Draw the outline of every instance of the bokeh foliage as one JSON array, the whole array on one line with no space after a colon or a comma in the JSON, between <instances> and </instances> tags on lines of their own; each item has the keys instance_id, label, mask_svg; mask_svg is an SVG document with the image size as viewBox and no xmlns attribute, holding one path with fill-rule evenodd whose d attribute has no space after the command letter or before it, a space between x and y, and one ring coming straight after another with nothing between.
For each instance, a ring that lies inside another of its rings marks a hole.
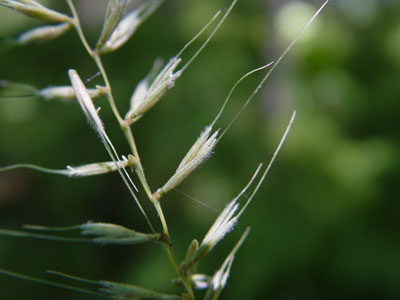
<instances>
[{"instance_id":1,"label":"bokeh foliage","mask_svg":"<svg viewBox=\"0 0 400 300\"><path fill-rule=\"evenodd\" d=\"M201 201L203 205L176 191L163 199L177 253L182 257L186 248L194 237L201 239L217 214L248 180L258 163L269 160L293 109L297 109L297 119L281 153L263 187L242 218L238 227L206 260L201 271L213 273L248 224L252 227L251 234L237 256L223 299L400 299L400 206L397 186L400 176L399 150L400 50L400 2L393 0L333 0L290 54L277 69L258 97L242 115L217 147L212 158L180 187L181 191ZM232 85L244 73L276 58L321 3L317 1L250 0L240 2L214 39L163 100L133 128L152 189L166 181L199 133L214 117ZM66 226L90 220L118 223L143 231L146 225L117 175L80 179L69 179L23 170L0 173L0 228L18 228L23 224ZM78 106L27 98L8 98L0 92L0 165L28 162L54 168L106 160L107 156L101 144L86 123ZM89 278L125 281L164 291L175 291L168 281L173 273L162 250L156 245L132 247L102 247L0 237L0 267L40 277L52 278L43 271L52 269ZM156 56L167 60L179 50L226 1L170 0L140 28L131 41L117 52L106 56L105 61L120 110L125 111L134 86L147 72ZM13 48L0 54L0 78L30 84L39 87L68 84L67 68L75 68L87 79L96 72L74 32L47 44ZM1 299L91 299L91 297L1 276L0 291ZM0 7L0 34L4 51L5 39L40 23ZM77 0L91 42L95 42L102 18L101 1ZM217 126L225 127L260 79L260 73L243 82ZM106 128L121 154L129 150L105 101L99 99ZM45 1L53 7L67 11L65 1Z\"/></svg>"}]
</instances>

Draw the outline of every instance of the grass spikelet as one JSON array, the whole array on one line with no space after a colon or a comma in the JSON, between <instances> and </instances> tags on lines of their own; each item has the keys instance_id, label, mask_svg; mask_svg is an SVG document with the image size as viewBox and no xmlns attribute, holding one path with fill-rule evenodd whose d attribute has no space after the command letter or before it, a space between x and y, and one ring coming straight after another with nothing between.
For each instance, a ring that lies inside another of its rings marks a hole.
<instances>
[{"instance_id":1,"label":"grass spikelet","mask_svg":"<svg viewBox=\"0 0 400 300\"><path fill-rule=\"evenodd\" d=\"M135 32L140 25L144 22L146 18L154 12L161 4L164 0L151 0L144 3L140 6L130 12L120 20L118 24L115 28L111 35L104 44L104 45L100 47L99 52L101 54L112 52L118 49L128 41Z\"/></svg>"},{"instance_id":2,"label":"grass spikelet","mask_svg":"<svg viewBox=\"0 0 400 300\"><path fill-rule=\"evenodd\" d=\"M94 106L91 98L87 90L79 76L76 71L71 69L68 72L76 97L84 113L95 131L97 131L100 136L106 138L106 134L104 129L103 124L98 114L98 110L96 110Z\"/></svg>"},{"instance_id":3,"label":"grass spikelet","mask_svg":"<svg viewBox=\"0 0 400 300\"><path fill-rule=\"evenodd\" d=\"M212 129L209 125L201 134L183 159L172 177L166 182L162 188L158 189L156 193L155 198L159 199L163 195L172 189L178 186L184 180L199 166L211 155L214 148L217 142L218 130L210 136L210 134Z\"/></svg>"},{"instance_id":4,"label":"grass spikelet","mask_svg":"<svg viewBox=\"0 0 400 300\"><path fill-rule=\"evenodd\" d=\"M72 27L71 23L65 22L60 24L40 27L30 30L18 36L17 41L20 45L25 45L34 41L40 42L57 38L65 33Z\"/></svg>"},{"instance_id":5,"label":"grass spikelet","mask_svg":"<svg viewBox=\"0 0 400 300\"><path fill-rule=\"evenodd\" d=\"M4 0L0 0L0 5L8 7L22 14L38 19L46 21L61 23L64 22L71 22L71 20L68 16L50 9L42 5L35 1L24 1Z\"/></svg>"}]
</instances>

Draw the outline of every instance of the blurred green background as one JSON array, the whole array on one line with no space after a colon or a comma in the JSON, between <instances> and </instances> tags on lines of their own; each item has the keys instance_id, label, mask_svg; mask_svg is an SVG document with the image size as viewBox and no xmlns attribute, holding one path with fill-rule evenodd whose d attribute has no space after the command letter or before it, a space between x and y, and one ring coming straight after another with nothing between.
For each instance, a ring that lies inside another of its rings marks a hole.
<instances>
[{"instance_id":1,"label":"blurred green background","mask_svg":"<svg viewBox=\"0 0 400 300\"><path fill-rule=\"evenodd\" d=\"M245 185L259 163L268 161L278 143L293 110L297 110L297 118L280 154L264 184L235 229L203 262L199 271L212 274L220 265L248 224L253 230L236 257L223 299L400 299L400 206L398 188L400 173L399 153L400 63L400 2L395 0L333 0L278 67L258 95L223 138L210 159L178 188L202 204L178 192L171 192L162 201L178 257L183 257L186 248L194 237L200 241L220 211ZM200 132L215 116L232 86L244 73L277 58L322 3L318 1L242 0L237 5L217 35L160 103L141 119L133 128L151 187L155 190L167 180ZM0 174L0 228L18 229L24 224L67 226L90 220L117 223L142 231L148 228L117 174L79 179L58 177L27 170L16 170ZM107 160L107 154L76 104L55 102L29 97L7 97L9 91L2 89L0 93L0 166L24 162L55 168ZM137 284L163 292L177 292L168 281L174 274L162 249L154 244L134 247L97 246L0 237L0 268L43 278L59 280L44 272L49 269L93 279L104 279ZM104 58L120 111L126 112L134 86L147 74L154 59L160 57L168 61L208 20L219 8L228 6L229 1L169 0L144 24L124 47ZM74 68L86 79L97 72L73 31L50 43L13 48L6 51L7 39L42 23L0 7L0 79L31 84L37 88L68 84L67 69ZM0 299L96 299L89 296L0 276ZM76 0L90 42L94 44L101 26L106 1ZM260 72L241 84L217 125L224 129L264 75ZM109 135L121 154L128 154L128 148L105 100L101 99L95 103L102 108L101 115ZM53 8L67 12L65 1L45 1ZM202 37L182 58L187 59L201 45ZM159 226L157 216L151 212L151 219ZM98 77L91 84L102 83Z\"/></svg>"}]
</instances>

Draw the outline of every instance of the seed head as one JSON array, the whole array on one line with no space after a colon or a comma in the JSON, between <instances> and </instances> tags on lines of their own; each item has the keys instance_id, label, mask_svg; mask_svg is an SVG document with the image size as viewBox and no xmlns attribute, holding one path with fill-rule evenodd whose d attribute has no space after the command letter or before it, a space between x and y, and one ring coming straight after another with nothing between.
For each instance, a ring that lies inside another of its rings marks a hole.
<instances>
[{"instance_id":1,"label":"seed head","mask_svg":"<svg viewBox=\"0 0 400 300\"><path fill-rule=\"evenodd\" d=\"M243 243L248 234L249 234L250 228L248 227L243 234L235 246L228 255L219 269L215 273L213 277L208 281L209 287L205 296L205 300L217 299L226 285L230 272L235 256L240 247Z\"/></svg>"},{"instance_id":2,"label":"seed head","mask_svg":"<svg viewBox=\"0 0 400 300\"><path fill-rule=\"evenodd\" d=\"M87 235L107 236L110 237L129 237L134 235L135 231L119 225L108 223L100 223L88 222L79 226L82 231L82 234Z\"/></svg>"},{"instance_id":3,"label":"seed head","mask_svg":"<svg viewBox=\"0 0 400 300\"><path fill-rule=\"evenodd\" d=\"M152 83L150 85L148 79L141 81L135 90L131 98L131 104L130 109L127 113L125 117L125 121L127 124L131 124L137 120L147 111L151 108L164 96L166 92L174 86L175 82L180 76L182 72L181 70L175 72L175 70L180 62L181 62L181 58L177 57L173 57L169 62L159 73Z\"/></svg>"},{"instance_id":4,"label":"seed head","mask_svg":"<svg viewBox=\"0 0 400 300\"><path fill-rule=\"evenodd\" d=\"M236 198L228 204L220 214L203 239L200 246L194 255L185 263L184 268L188 268L193 265L202 258L214 248L225 236L228 233L233 229L237 222L239 215L234 215L240 205L236 203L238 198Z\"/></svg>"},{"instance_id":5,"label":"seed head","mask_svg":"<svg viewBox=\"0 0 400 300\"><path fill-rule=\"evenodd\" d=\"M233 229L237 222L237 216L233 216L237 210L239 206L237 202L237 198L236 198L228 204L220 214L214 223L205 236L201 244L201 247L208 246L210 251L217 243L223 239L225 235Z\"/></svg>"},{"instance_id":6,"label":"seed head","mask_svg":"<svg viewBox=\"0 0 400 300\"><path fill-rule=\"evenodd\" d=\"M81 229L83 235L90 235L99 236L92 239L95 243L104 245L105 244L129 245L143 243L158 240L161 236L158 234L148 234L137 232L123 226L114 224L106 223L97 223L89 222L79 226L79 229Z\"/></svg>"},{"instance_id":7,"label":"seed head","mask_svg":"<svg viewBox=\"0 0 400 300\"><path fill-rule=\"evenodd\" d=\"M215 274L212 279L213 290L216 291L217 291L224 288L225 286L230 273L231 265L232 265L234 256L233 255L228 258L228 263L227 267L219 269Z\"/></svg>"},{"instance_id":8,"label":"seed head","mask_svg":"<svg viewBox=\"0 0 400 300\"><path fill-rule=\"evenodd\" d=\"M75 167L67 166L68 176L73 177L80 177L97 175L104 174L116 171L118 169L116 163L112 161L108 162L94 163ZM123 156L121 157L124 159L118 162L119 168L123 168L134 165L137 160L133 156L129 155L129 159Z\"/></svg>"},{"instance_id":9,"label":"seed head","mask_svg":"<svg viewBox=\"0 0 400 300\"><path fill-rule=\"evenodd\" d=\"M41 90L38 93L40 96L48 100L58 99L63 100L76 100L75 92L72 86L56 86L54 87L48 87ZM92 100L93 99L105 94L105 90L104 87L99 87L95 89L86 89L90 96Z\"/></svg>"},{"instance_id":10,"label":"seed head","mask_svg":"<svg viewBox=\"0 0 400 300\"><path fill-rule=\"evenodd\" d=\"M0 5L8 7L16 11L25 15L46 21L55 22L67 22L72 23L71 18L66 15L50 9L42 5L36 1L28 0L0 0Z\"/></svg>"},{"instance_id":11,"label":"seed head","mask_svg":"<svg viewBox=\"0 0 400 300\"><path fill-rule=\"evenodd\" d=\"M99 116L98 117L98 112L95 108L93 104L92 100L87 90L79 76L75 70L70 69L68 72L76 97L81 107L93 128L98 132L100 136L107 137L101 120Z\"/></svg>"},{"instance_id":12,"label":"seed head","mask_svg":"<svg viewBox=\"0 0 400 300\"><path fill-rule=\"evenodd\" d=\"M102 54L114 51L119 48L129 40L139 26L146 18L150 14L162 3L162 0L154 0L146 2L123 17L114 30L111 35L105 43L98 51Z\"/></svg>"},{"instance_id":13,"label":"seed head","mask_svg":"<svg viewBox=\"0 0 400 300\"><path fill-rule=\"evenodd\" d=\"M252 177L248 183L234 199L229 203L228 203L224 209L217 218L201 242L200 246L196 252L190 259L191 260L186 260L182 268L184 270L189 268L202 258L214 248L225 236L228 233L232 230L237 223L238 219L247 207L251 200L254 193L247 199L246 203L245 203L238 212L239 205L237 202L241 197L248 189L251 185L257 176L263 164L260 164L256 170Z\"/></svg>"},{"instance_id":14,"label":"seed head","mask_svg":"<svg viewBox=\"0 0 400 300\"><path fill-rule=\"evenodd\" d=\"M212 134L210 138L209 136L212 130L211 126L207 126L205 130L204 130L180 163L175 173L167 182L164 186L156 191L156 198L160 198L164 194L176 187L185 179L201 164L212 154L212 151L216 144L217 140L218 130Z\"/></svg>"},{"instance_id":15,"label":"seed head","mask_svg":"<svg viewBox=\"0 0 400 300\"><path fill-rule=\"evenodd\" d=\"M38 27L21 34L17 39L17 42L22 45L28 44L28 43L36 41L41 41L54 39L60 36L66 32L72 27L71 23L69 23L65 22L60 24L47 26Z\"/></svg>"},{"instance_id":16,"label":"seed head","mask_svg":"<svg viewBox=\"0 0 400 300\"><path fill-rule=\"evenodd\" d=\"M127 4L127 0L110 0L107 9L106 13L103 27L98 41L96 47L97 50L101 48L103 45L110 37L113 33L121 19L124 13Z\"/></svg>"}]
</instances>

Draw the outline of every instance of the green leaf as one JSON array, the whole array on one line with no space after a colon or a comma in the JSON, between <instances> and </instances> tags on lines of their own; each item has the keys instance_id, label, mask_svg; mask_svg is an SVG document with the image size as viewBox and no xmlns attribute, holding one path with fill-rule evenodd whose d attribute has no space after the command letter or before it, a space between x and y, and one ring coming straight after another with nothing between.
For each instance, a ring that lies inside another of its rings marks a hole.
<instances>
[{"instance_id":1,"label":"green leaf","mask_svg":"<svg viewBox=\"0 0 400 300\"><path fill-rule=\"evenodd\" d=\"M84 283L93 284L98 286L100 291L114 298L121 299L135 299L158 300L180 300L182 297L175 295L170 295L158 293L145 288L134 285L115 282L109 281L99 281L87 279L63 273L54 271L49 271L50 273L66 278Z\"/></svg>"},{"instance_id":2,"label":"green leaf","mask_svg":"<svg viewBox=\"0 0 400 300\"><path fill-rule=\"evenodd\" d=\"M0 269L0 274L6 275L7 276L16 278L45 285L52 286L82 293L92 295L106 298L113 299L113 297L109 295L103 294L96 291L92 291L87 289L80 288L64 284L46 280L33 277L27 275L21 274L15 272L9 271L2 269Z\"/></svg>"},{"instance_id":3,"label":"green leaf","mask_svg":"<svg viewBox=\"0 0 400 300\"><path fill-rule=\"evenodd\" d=\"M42 234L32 233L23 231L0 229L0 235L7 236L15 237L30 238L49 240L65 242L92 242L92 239L82 238L72 238L55 236Z\"/></svg>"}]
</instances>

